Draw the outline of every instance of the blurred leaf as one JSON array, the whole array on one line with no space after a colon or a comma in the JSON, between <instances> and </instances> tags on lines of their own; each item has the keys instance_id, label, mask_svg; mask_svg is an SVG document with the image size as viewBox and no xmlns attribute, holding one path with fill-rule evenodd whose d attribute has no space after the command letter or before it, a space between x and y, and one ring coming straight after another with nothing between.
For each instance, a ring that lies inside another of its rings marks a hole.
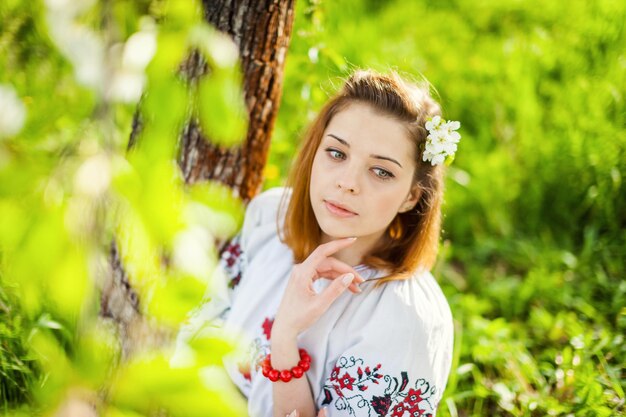
<instances>
[{"instance_id":1,"label":"blurred leaf","mask_svg":"<svg viewBox=\"0 0 626 417\"><path fill-rule=\"evenodd\" d=\"M245 405L238 393L232 388L227 376L221 371L209 368L201 374L199 369L194 367L178 368L170 368L166 355L160 354L155 356L139 358L134 360L121 370L111 393L113 401L116 407L122 410L126 409L141 413L148 414L152 410L163 408L173 416L191 416L245 415Z\"/></svg>"},{"instance_id":2,"label":"blurred leaf","mask_svg":"<svg viewBox=\"0 0 626 417\"><path fill-rule=\"evenodd\" d=\"M201 367L210 366L222 366L224 356L233 353L239 346L240 340L236 339L231 336L229 337L222 331L215 332L210 329L205 329L198 334L193 336L188 343L189 347L196 353L196 364Z\"/></svg>"},{"instance_id":3,"label":"blurred leaf","mask_svg":"<svg viewBox=\"0 0 626 417\"><path fill-rule=\"evenodd\" d=\"M212 142L224 146L232 146L239 143L244 139L247 129L248 113L243 99L242 82L238 71L226 70L215 71L200 81L198 102L200 121L203 129Z\"/></svg>"},{"instance_id":4,"label":"blurred leaf","mask_svg":"<svg viewBox=\"0 0 626 417\"><path fill-rule=\"evenodd\" d=\"M76 347L76 352L73 362L74 367L82 380L94 391L98 391L108 380L112 369L119 354L119 341L112 328L107 328L103 326L100 326L84 330L81 334Z\"/></svg>"},{"instance_id":5,"label":"blurred leaf","mask_svg":"<svg viewBox=\"0 0 626 417\"><path fill-rule=\"evenodd\" d=\"M194 183L188 187L188 191L191 201L185 211L188 221L204 226L214 236L218 238L223 239L233 236L239 229L243 223L244 211L244 207L240 199L234 196L232 190L228 187L216 182Z\"/></svg>"},{"instance_id":6,"label":"blurred leaf","mask_svg":"<svg viewBox=\"0 0 626 417\"><path fill-rule=\"evenodd\" d=\"M153 288L151 296L149 300L148 310L152 316L170 325L177 326L186 318L187 314L201 302L206 290L206 283L194 277L185 276L181 277L173 277L168 279L162 284L158 284Z\"/></svg>"},{"instance_id":7,"label":"blurred leaf","mask_svg":"<svg viewBox=\"0 0 626 417\"><path fill-rule=\"evenodd\" d=\"M45 374L44 383L34 387L35 395L40 404L53 408L60 400L62 395L67 389L75 378L71 363L68 359L64 350L50 332L46 331L35 331L31 336L29 342L31 351L37 358L42 367Z\"/></svg>"}]
</instances>

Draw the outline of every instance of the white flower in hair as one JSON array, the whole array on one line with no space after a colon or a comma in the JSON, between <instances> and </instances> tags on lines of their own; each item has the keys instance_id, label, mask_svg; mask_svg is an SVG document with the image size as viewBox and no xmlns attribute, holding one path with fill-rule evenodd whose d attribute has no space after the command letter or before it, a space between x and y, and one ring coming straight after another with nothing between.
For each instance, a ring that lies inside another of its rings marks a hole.
<instances>
[{"instance_id":1,"label":"white flower in hair","mask_svg":"<svg viewBox=\"0 0 626 417\"><path fill-rule=\"evenodd\" d=\"M430 161L433 166L441 164L447 161L451 162L457 149L457 143L461 140L461 136L457 131L460 127L460 122L456 121L443 121L440 116L435 116L426 122L425 126L429 133L427 137L423 155L423 161Z\"/></svg>"}]
</instances>

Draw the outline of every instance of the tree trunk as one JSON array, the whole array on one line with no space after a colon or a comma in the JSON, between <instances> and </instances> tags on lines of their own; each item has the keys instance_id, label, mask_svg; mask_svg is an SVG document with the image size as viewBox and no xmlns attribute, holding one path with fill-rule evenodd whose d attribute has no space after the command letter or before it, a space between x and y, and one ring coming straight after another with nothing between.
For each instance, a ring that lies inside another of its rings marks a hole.
<instances>
[{"instance_id":1,"label":"tree trunk","mask_svg":"<svg viewBox=\"0 0 626 417\"><path fill-rule=\"evenodd\" d=\"M245 99L249 113L249 127L246 139L240 147L228 148L216 146L210 142L210 132L202 132L197 120L189 120L180 138L179 164L187 184L205 180L216 180L228 185L246 203L259 192L262 186L262 176L268 153L271 135L276 118L282 91L283 71L294 18L294 0L203 0L205 20L233 38L239 49L244 79ZM110 253L110 272L102 289L101 316L112 318L119 325L124 354L128 355L141 344L145 346L147 337L151 343L157 343L162 337L140 313L138 297L130 284L119 258L119 252L114 241ZM193 52L181 65L181 71L190 80L196 80L208 72L207 63L198 52ZM136 114L128 147L133 147L142 126L140 115Z\"/></svg>"},{"instance_id":2,"label":"tree trunk","mask_svg":"<svg viewBox=\"0 0 626 417\"><path fill-rule=\"evenodd\" d=\"M228 148L218 147L210 142L210 132L202 132L198 120L190 120L183 132L181 139L180 165L187 183L205 180L217 180L229 186L246 202L256 195L262 187L262 173L267 160L271 134L278 111L282 90L283 70L293 22L294 0L203 0L206 21L233 38L239 49L244 78L245 99L249 113L249 127L246 139L241 147ZM188 79L194 80L207 72L206 63L198 53L192 53L181 67Z\"/></svg>"}]
</instances>

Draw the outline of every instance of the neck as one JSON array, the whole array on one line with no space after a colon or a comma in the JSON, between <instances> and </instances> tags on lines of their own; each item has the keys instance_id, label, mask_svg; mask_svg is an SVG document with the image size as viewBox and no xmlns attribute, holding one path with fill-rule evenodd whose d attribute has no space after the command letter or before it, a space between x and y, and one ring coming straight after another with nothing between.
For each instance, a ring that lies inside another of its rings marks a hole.
<instances>
[{"instance_id":1,"label":"neck","mask_svg":"<svg viewBox=\"0 0 626 417\"><path fill-rule=\"evenodd\" d=\"M351 266L356 266L362 263L364 258L374 247L383 234L377 235L359 236L355 242L349 246L335 253L333 257ZM326 243L340 238L342 237L332 236L328 235L322 232L321 243Z\"/></svg>"}]
</instances>

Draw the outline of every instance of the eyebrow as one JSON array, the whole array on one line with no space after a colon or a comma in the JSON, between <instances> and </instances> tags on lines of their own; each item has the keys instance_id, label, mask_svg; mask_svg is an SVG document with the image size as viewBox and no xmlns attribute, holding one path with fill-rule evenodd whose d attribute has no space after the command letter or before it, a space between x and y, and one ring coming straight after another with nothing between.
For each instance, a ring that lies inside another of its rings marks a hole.
<instances>
[{"instance_id":1,"label":"eyebrow","mask_svg":"<svg viewBox=\"0 0 626 417\"><path fill-rule=\"evenodd\" d=\"M377 159L386 160L387 160L396 164L402 168L403 168L401 164L396 160L392 158L380 155L371 154L370 157ZM350 146L348 142L341 138L333 134L327 134L327 136L329 136L335 139L347 147L350 148Z\"/></svg>"}]
</instances>

